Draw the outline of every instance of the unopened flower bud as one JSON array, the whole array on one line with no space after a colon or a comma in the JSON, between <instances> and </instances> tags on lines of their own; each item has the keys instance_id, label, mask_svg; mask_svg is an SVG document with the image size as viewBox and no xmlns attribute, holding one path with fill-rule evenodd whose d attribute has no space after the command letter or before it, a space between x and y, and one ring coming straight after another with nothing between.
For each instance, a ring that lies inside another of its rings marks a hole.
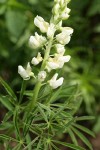
<instances>
[{"instance_id":1,"label":"unopened flower bud","mask_svg":"<svg viewBox=\"0 0 100 150\"><path fill-rule=\"evenodd\" d=\"M60 34L56 35L56 40L63 45L65 45L69 43L70 41L71 36L70 38L70 36L65 33L67 32L61 32Z\"/></svg>"},{"instance_id":2,"label":"unopened flower bud","mask_svg":"<svg viewBox=\"0 0 100 150\"><path fill-rule=\"evenodd\" d=\"M60 6L59 3L56 3L53 9L53 12L55 15L59 13Z\"/></svg>"},{"instance_id":3,"label":"unopened flower bud","mask_svg":"<svg viewBox=\"0 0 100 150\"><path fill-rule=\"evenodd\" d=\"M70 27L61 27L61 29L60 27L61 31L66 32L67 35L71 35L72 34L74 30Z\"/></svg>"},{"instance_id":4,"label":"unopened flower bud","mask_svg":"<svg viewBox=\"0 0 100 150\"><path fill-rule=\"evenodd\" d=\"M65 52L65 50L64 45L60 44L55 44L55 48L56 46L57 53L62 54L66 53Z\"/></svg>"},{"instance_id":5,"label":"unopened flower bud","mask_svg":"<svg viewBox=\"0 0 100 150\"><path fill-rule=\"evenodd\" d=\"M45 80L46 76L46 72L44 71L40 71L38 75L38 80L42 82L43 81Z\"/></svg>"},{"instance_id":6,"label":"unopened flower bud","mask_svg":"<svg viewBox=\"0 0 100 150\"><path fill-rule=\"evenodd\" d=\"M33 57L31 62L33 65L37 65L41 62L43 58L41 57L41 53L38 53L37 57Z\"/></svg>"}]
</instances>

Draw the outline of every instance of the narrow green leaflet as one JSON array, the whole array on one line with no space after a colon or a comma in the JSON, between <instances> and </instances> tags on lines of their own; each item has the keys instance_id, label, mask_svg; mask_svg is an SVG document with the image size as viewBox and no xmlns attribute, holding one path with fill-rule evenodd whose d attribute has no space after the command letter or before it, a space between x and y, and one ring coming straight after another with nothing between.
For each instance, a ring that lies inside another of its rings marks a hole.
<instances>
[{"instance_id":1,"label":"narrow green leaflet","mask_svg":"<svg viewBox=\"0 0 100 150\"><path fill-rule=\"evenodd\" d=\"M37 98L42 100L43 99L50 94L51 90L51 87L47 84L48 85L44 85L44 87L42 87L39 93L39 97L38 95L39 98Z\"/></svg>"},{"instance_id":2,"label":"narrow green leaflet","mask_svg":"<svg viewBox=\"0 0 100 150\"><path fill-rule=\"evenodd\" d=\"M27 134L26 137L26 142L28 146L29 144L28 150L32 150L32 145L29 145L30 142L31 144L31 138L29 134Z\"/></svg>"},{"instance_id":3,"label":"narrow green leaflet","mask_svg":"<svg viewBox=\"0 0 100 150\"><path fill-rule=\"evenodd\" d=\"M12 117L13 113L14 112L10 111L6 113L4 117L2 122L7 122L9 118L10 119Z\"/></svg>"},{"instance_id":4,"label":"narrow green leaflet","mask_svg":"<svg viewBox=\"0 0 100 150\"><path fill-rule=\"evenodd\" d=\"M19 144L15 146L12 150L20 150L21 148L21 144L19 142ZM9 149L8 148L8 150L9 150Z\"/></svg>"},{"instance_id":5,"label":"narrow green leaflet","mask_svg":"<svg viewBox=\"0 0 100 150\"><path fill-rule=\"evenodd\" d=\"M93 116L80 116L82 117L78 117L77 116L76 121L81 121L88 120L92 120L96 118Z\"/></svg>"},{"instance_id":6,"label":"narrow green leaflet","mask_svg":"<svg viewBox=\"0 0 100 150\"><path fill-rule=\"evenodd\" d=\"M77 128L81 130L94 137L95 137L95 135L92 131L85 127L81 125L74 123L72 124Z\"/></svg>"},{"instance_id":7,"label":"narrow green leaflet","mask_svg":"<svg viewBox=\"0 0 100 150\"><path fill-rule=\"evenodd\" d=\"M76 94L76 91L78 90L78 86L77 85L67 86L69 85L65 86L67 85L63 86L60 92L59 98L64 97L68 97ZM79 94L79 93L78 92L78 94ZM77 96L78 95L76 95L76 96Z\"/></svg>"},{"instance_id":8,"label":"narrow green leaflet","mask_svg":"<svg viewBox=\"0 0 100 150\"><path fill-rule=\"evenodd\" d=\"M77 139L76 139L75 135L71 129L68 129L68 132L71 138L72 142L76 145L78 145Z\"/></svg>"},{"instance_id":9,"label":"narrow green leaflet","mask_svg":"<svg viewBox=\"0 0 100 150\"><path fill-rule=\"evenodd\" d=\"M29 143L23 150L26 150L37 141L39 137L37 136L34 140Z\"/></svg>"},{"instance_id":10,"label":"narrow green leaflet","mask_svg":"<svg viewBox=\"0 0 100 150\"><path fill-rule=\"evenodd\" d=\"M11 122L5 122L1 124L0 125L0 130L4 130L9 129L13 127L13 123Z\"/></svg>"},{"instance_id":11,"label":"narrow green leaflet","mask_svg":"<svg viewBox=\"0 0 100 150\"><path fill-rule=\"evenodd\" d=\"M24 92L26 88L26 81L23 80L20 93L19 102L20 104L22 100L23 98Z\"/></svg>"},{"instance_id":12,"label":"narrow green leaflet","mask_svg":"<svg viewBox=\"0 0 100 150\"><path fill-rule=\"evenodd\" d=\"M52 147L56 150L60 150L60 149L56 147L53 143L51 143Z\"/></svg>"},{"instance_id":13,"label":"narrow green leaflet","mask_svg":"<svg viewBox=\"0 0 100 150\"><path fill-rule=\"evenodd\" d=\"M20 139L19 137L20 137L19 127L18 124L18 113L19 109L17 108L15 108L13 120L15 129L16 131L17 138Z\"/></svg>"},{"instance_id":14,"label":"narrow green leaflet","mask_svg":"<svg viewBox=\"0 0 100 150\"><path fill-rule=\"evenodd\" d=\"M47 116L44 111L42 107L39 105L38 106L39 110L42 116L47 123L48 121Z\"/></svg>"},{"instance_id":15,"label":"narrow green leaflet","mask_svg":"<svg viewBox=\"0 0 100 150\"><path fill-rule=\"evenodd\" d=\"M0 101L8 110L13 112L14 108L10 101L9 100L6 96L1 96L0 94Z\"/></svg>"},{"instance_id":16,"label":"narrow green leaflet","mask_svg":"<svg viewBox=\"0 0 100 150\"><path fill-rule=\"evenodd\" d=\"M37 145L37 146L36 150L40 150L42 144L41 139L40 139Z\"/></svg>"},{"instance_id":17,"label":"narrow green leaflet","mask_svg":"<svg viewBox=\"0 0 100 150\"><path fill-rule=\"evenodd\" d=\"M60 87L57 91L53 92L53 93L49 101L51 103L55 101L59 98L59 99L63 97L67 97L72 96L76 94L77 86L78 85L74 85L69 87L68 86L64 86Z\"/></svg>"},{"instance_id":18,"label":"narrow green leaflet","mask_svg":"<svg viewBox=\"0 0 100 150\"><path fill-rule=\"evenodd\" d=\"M15 94L8 84L0 77L0 81L3 86L7 92L12 98L12 99L16 101L17 99L16 95Z\"/></svg>"},{"instance_id":19,"label":"narrow green leaflet","mask_svg":"<svg viewBox=\"0 0 100 150\"><path fill-rule=\"evenodd\" d=\"M54 140L51 140L55 143L57 143L63 145L63 146L71 148L75 150L85 150L85 149L79 146L77 146L73 144L62 142Z\"/></svg>"},{"instance_id":20,"label":"narrow green leaflet","mask_svg":"<svg viewBox=\"0 0 100 150\"><path fill-rule=\"evenodd\" d=\"M51 110L50 107L40 103L38 103L38 105L47 111L48 111L49 115L51 114Z\"/></svg>"},{"instance_id":21,"label":"narrow green leaflet","mask_svg":"<svg viewBox=\"0 0 100 150\"><path fill-rule=\"evenodd\" d=\"M71 127L71 128L76 135L88 146L90 150L93 150L92 146L90 142L88 140L80 131L73 127Z\"/></svg>"}]
</instances>

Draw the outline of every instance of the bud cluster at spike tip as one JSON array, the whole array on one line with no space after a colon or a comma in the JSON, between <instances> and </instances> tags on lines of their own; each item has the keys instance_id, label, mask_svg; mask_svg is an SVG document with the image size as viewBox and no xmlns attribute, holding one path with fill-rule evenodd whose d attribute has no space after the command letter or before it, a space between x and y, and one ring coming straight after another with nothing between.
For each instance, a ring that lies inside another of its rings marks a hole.
<instances>
[{"instance_id":1,"label":"bud cluster at spike tip","mask_svg":"<svg viewBox=\"0 0 100 150\"><path fill-rule=\"evenodd\" d=\"M44 35L40 35L36 32L35 31L35 35L31 35L29 39L29 45L32 49L37 51L37 56L32 58L31 63L32 66L33 64L33 68L31 67L29 61L25 70L20 64L18 67L18 72L23 79L24 80L28 80L31 78L29 77L37 78L38 81L43 82L45 81L47 76L49 76L49 72L50 72L53 70L55 70L63 68L64 64L68 62L70 60L71 56L69 55L64 55L65 51L66 51L65 46L67 44L70 42L71 36L73 32L73 29L70 27L63 27L62 24L62 20L67 19L68 19L70 11L71 11L67 6L70 0L54 0L54 6L52 10L52 12L53 14L51 19L50 22L45 21L42 17L37 15L34 19L34 24L40 31ZM46 81L47 84L48 82L52 89L55 89L62 85L63 83L64 78L62 77L58 78L58 73L55 73L52 78L48 81ZM46 51L48 51L47 46L48 48L49 42L50 39L52 41L52 45L50 48L50 52L45 62L44 68L40 69L40 70L37 74L33 73L34 72L34 67L35 67L40 64L42 67L42 61L44 64L44 59ZM51 56L50 53L52 52L52 48L54 51L54 52ZM33 70L33 72L32 73L32 68ZM57 35L56 33L57 30Z\"/></svg>"}]
</instances>

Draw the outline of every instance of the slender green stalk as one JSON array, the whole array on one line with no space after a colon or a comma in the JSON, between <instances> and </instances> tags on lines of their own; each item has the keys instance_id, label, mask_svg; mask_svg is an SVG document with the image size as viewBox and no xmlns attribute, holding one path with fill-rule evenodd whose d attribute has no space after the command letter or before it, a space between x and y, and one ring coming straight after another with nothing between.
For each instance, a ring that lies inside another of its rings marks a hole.
<instances>
[{"instance_id":1,"label":"slender green stalk","mask_svg":"<svg viewBox=\"0 0 100 150\"><path fill-rule=\"evenodd\" d=\"M34 108L35 103L36 103L39 91L41 87L41 83L39 80L35 86L34 90L33 94L34 92L32 100L30 104L30 110L31 112L32 108ZM41 67L41 70L44 70L46 63L46 62L48 59L51 47L52 47L53 38L52 38L48 41L48 45L47 45L44 57Z\"/></svg>"}]
</instances>

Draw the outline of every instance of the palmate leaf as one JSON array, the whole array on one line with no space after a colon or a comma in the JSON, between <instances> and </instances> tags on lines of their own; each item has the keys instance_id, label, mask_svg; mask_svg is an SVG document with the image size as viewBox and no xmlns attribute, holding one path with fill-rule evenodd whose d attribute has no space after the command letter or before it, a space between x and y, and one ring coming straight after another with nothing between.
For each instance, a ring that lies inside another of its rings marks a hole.
<instances>
[{"instance_id":1,"label":"palmate leaf","mask_svg":"<svg viewBox=\"0 0 100 150\"><path fill-rule=\"evenodd\" d=\"M80 131L73 127L71 127L71 128L76 135L88 146L90 150L93 150L92 146L90 142L88 140Z\"/></svg>"},{"instance_id":2,"label":"palmate leaf","mask_svg":"<svg viewBox=\"0 0 100 150\"><path fill-rule=\"evenodd\" d=\"M0 77L0 82L3 86L7 92L12 98L15 102L17 99L16 95L15 94L8 84Z\"/></svg>"},{"instance_id":3,"label":"palmate leaf","mask_svg":"<svg viewBox=\"0 0 100 150\"><path fill-rule=\"evenodd\" d=\"M51 141L58 144L59 144L72 149L75 150L85 150L85 149L79 146L77 146L73 144L63 142L54 140Z\"/></svg>"}]
</instances>

